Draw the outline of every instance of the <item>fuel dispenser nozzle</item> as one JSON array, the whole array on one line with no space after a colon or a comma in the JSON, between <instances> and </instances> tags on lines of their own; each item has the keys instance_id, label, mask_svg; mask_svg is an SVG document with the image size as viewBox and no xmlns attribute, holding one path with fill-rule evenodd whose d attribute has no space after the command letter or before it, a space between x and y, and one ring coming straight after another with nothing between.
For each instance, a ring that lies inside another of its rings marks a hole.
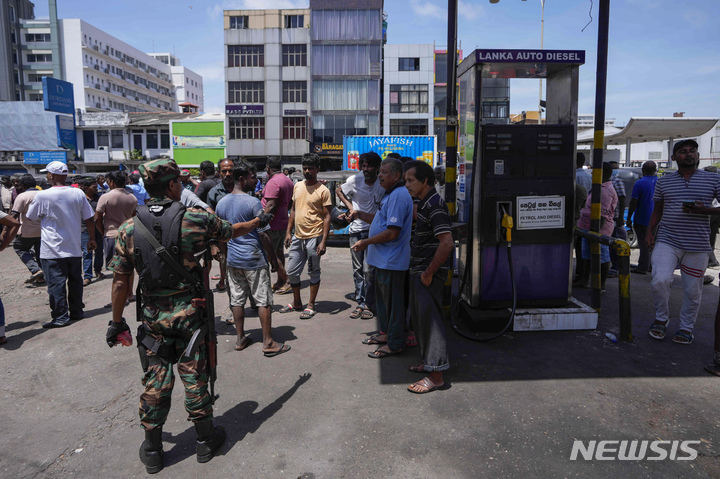
<instances>
[{"instance_id":1,"label":"fuel dispenser nozzle","mask_svg":"<svg viewBox=\"0 0 720 479\"><path fill-rule=\"evenodd\" d=\"M502 219L501 224L506 230L506 239L509 244L512 240L511 239L511 232L513 225L513 219L509 214L505 213L504 212Z\"/></svg>"}]
</instances>

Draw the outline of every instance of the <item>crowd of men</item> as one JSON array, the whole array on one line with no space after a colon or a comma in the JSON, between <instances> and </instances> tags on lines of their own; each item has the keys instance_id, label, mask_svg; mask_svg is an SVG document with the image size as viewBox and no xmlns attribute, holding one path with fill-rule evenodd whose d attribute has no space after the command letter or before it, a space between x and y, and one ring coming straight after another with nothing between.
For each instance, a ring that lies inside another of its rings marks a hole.
<instances>
[{"instance_id":1,"label":"crowd of men","mask_svg":"<svg viewBox=\"0 0 720 479\"><path fill-rule=\"evenodd\" d=\"M245 332L245 308L248 302L258 311L262 332L262 355L271 358L290 351L290 346L274 340L272 330L274 294L292 294L292 300L278 310L308 320L315 316L321 280L321 260L327 249L333 206L332 193L318 177L319 157L307 153L302 160L302 181L293 182L275 157L266 160L266 182L259 181L255 165L230 159L201 163L199 182L169 159L151 160L129 175L120 170L67 185L67 164L52 161L45 170L49 188L39 190L31 174L3 182L0 251L11 244L29 271L28 286L47 285L52 319L42 327L58 329L84 317L83 287L102 277L104 267L113 272L107 344L115 347L130 330L122 314L129 302L138 301L137 314L142 323L136 334L144 373L139 413L145 436L139 455L149 474L163 469L162 429L170 408L175 365L185 388L186 410L197 431L197 461L208 462L226 439L222 427L213 425L214 315L208 275L213 260L220 264L216 289L227 293L232 317L226 321L237 329L236 351L244 351L253 341ZM359 171L333 192L346 208L355 306L350 319L378 319L379 333L361 341L374 347L367 356L383 360L418 344L420 361L408 368L424 377L407 388L418 395L445 388L444 374L450 366L442 306L443 287L453 267L454 251L450 216L443 199L444 175L424 162L393 154L384 159L372 151L359 155ZM712 201L720 201L720 174L698 170L697 143L689 139L674 144L672 159L677 163L678 171L658 179L654 162L643 164L643 176L632 189L627 222L624 218L625 190L613 164L603 165L601 195L601 233L623 238L626 225L634 229L641 242L640 259L633 273L653 275L651 285L656 314L649 336L662 341L669 323L669 290L675 268L680 268L685 295L673 343L691 345L702 292L703 277L712 251L709 216L720 216ZM590 227L591 181L578 156L576 217L580 228ZM585 239L577 244L577 285L585 288L589 277L589 245ZM610 250L602 247L602 289L612 270ZM310 280L308 303L302 302L300 277L306 265ZM714 361L705 369L720 376L720 339L716 338ZM4 311L0 300L0 343L4 343ZM139 295L132 294L137 280Z\"/></svg>"}]
</instances>

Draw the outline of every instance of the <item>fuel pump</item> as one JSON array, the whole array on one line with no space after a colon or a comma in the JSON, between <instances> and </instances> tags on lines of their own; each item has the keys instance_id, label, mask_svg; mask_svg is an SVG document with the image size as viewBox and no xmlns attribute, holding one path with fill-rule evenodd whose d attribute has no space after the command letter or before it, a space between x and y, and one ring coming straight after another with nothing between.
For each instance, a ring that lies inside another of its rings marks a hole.
<instances>
[{"instance_id":1,"label":"fuel pump","mask_svg":"<svg viewBox=\"0 0 720 479\"><path fill-rule=\"evenodd\" d=\"M459 69L459 121L458 204L459 218L466 228L466 234L460 243L458 262L461 284L456 316L478 331L493 333L492 339L505 333L512 326L518 307L536 311L567 307L571 300L572 247L574 222L574 181L575 169L578 65L584 61L584 52L547 55L537 52L510 50L497 51L478 50L462 62ZM497 120L488 123L483 116L483 78L498 78L503 73L515 78L544 76L547 80L547 124L498 124ZM532 62L532 69L517 59L542 58L545 62ZM513 65L494 66L492 62L509 63Z\"/></svg>"}]
</instances>

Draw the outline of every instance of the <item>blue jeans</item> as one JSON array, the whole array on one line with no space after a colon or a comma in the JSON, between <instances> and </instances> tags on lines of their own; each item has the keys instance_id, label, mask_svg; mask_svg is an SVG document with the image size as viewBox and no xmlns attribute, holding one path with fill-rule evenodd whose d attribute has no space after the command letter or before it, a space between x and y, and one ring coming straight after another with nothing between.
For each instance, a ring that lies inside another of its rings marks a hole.
<instances>
[{"instance_id":1,"label":"blue jeans","mask_svg":"<svg viewBox=\"0 0 720 479\"><path fill-rule=\"evenodd\" d=\"M13 249L21 260L27 267L31 274L34 274L41 270L39 264L39 258L41 242L41 238L37 237L25 238L21 236L17 236L13 243Z\"/></svg>"},{"instance_id":2,"label":"blue jeans","mask_svg":"<svg viewBox=\"0 0 720 479\"><path fill-rule=\"evenodd\" d=\"M96 231L95 233L96 247L95 251L87 251L87 244L89 240L89 232L85 230L81 234L81 244L83 255L83 263L84 279L92 279L93 275L93 265L96 277L102 270L103 266L103 237ZM93 253L94 255L94 262L93 259Z\"/></svg>"},{"instance_id":3,"label":"blue jeans","mask_svg":"<svg viewBox=\"0 0 720 479\"><path fill-rule=\"evenodd\" d=\"M356 252L351 249L351 257L353 272L353 278L355 289L355 297L358 307L371 310L374 314L376 312L375 287L375 268L367 263L367 250ZM356 233L349 234L349 245L352 246L358 241L369 237L369 230Z\"/></svg>"},{"instance_id":4,"label":"blue jeans","mask_svg":"<svg viewBox=\"0 0 720 479\"><path fill-rule=\"evenodd\" d=\"M66 323L71 320L83 319L84 315L82 300L83 296L82 257L70 257L69 258L41 259L42 267L47 284L53 322L60 324Z\"/></svg>"}]
</instances>

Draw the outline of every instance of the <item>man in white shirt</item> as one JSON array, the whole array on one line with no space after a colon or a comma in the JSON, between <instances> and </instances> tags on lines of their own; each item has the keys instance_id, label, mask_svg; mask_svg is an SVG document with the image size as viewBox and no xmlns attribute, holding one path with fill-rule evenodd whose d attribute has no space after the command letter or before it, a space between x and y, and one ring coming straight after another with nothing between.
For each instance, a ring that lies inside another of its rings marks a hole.
<instances>
[{"instance_id":1,"label":"man in white shirt","mask_svg":"<svg viewBox=\"0 0 720 479\"><path fill-rule=\"evenodd\" d=\"M43 328L53 328L67 326L71 320L81 320L84 316L82 298L83 292L81 234L80 221L85 222L89 235L87 249L91 251L96 248L93 210L81 189L65 186L68 170L67 165L59 161L52 161L42 172L46 172L51 188L38 192L26 213L28 220L41 220L41 238L40 259L47 285L53 321L43 324Z\"/></svg>"},{"instance_id":2,"label":"man in white shirt","mask_svg":"<svg viewBox=\"0 0 720 479\"><path fill-rule=\"evenodd\" d=\"M359 165L361 172L351 177L341 186L337 188L336 193L338 197L348 209L347 217L356 217L349 226L349 241L350 247L361 240L368 238L370 224L360 219L354 212L361 212L374 215L385 193L378 180L378 172L382 159L377 153L371 151L360 155L359 160ZM350 319L370 319L374 316L375 306L374 268L367 263L366 258L367 251L355 251L351 249L351 255L357 307L350 315Z\"/></svg>"}]
</instances>

